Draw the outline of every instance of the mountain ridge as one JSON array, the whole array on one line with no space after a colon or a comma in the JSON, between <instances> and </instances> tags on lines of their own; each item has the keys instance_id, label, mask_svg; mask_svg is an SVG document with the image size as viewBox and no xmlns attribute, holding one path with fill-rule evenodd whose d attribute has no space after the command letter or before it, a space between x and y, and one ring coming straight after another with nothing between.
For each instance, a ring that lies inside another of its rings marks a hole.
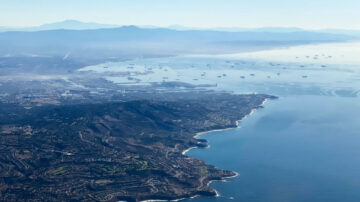
<instances>
[{"instance_id":1,"label":"mountain ridge","mask_svg":"<svg viewBox=\"0 0 360 202\"><path fill-rule=\"evenodd\" d=\"M23 31L32 32L36 31L59 30L91 30L111 28L118 28L122 27L133 26L138 27L144 29L169 29L179 31L212 31L235 32L273 32L278 33L301 32L305 31L308 32L316 32L338 34L352 35L360 36L360 30L341 29L333 28L312 30L295 27L278 27L274 26L266 27L246 28L238 27L212 27L207 28L191 27L180 25L171 25L163 27L162 26L144 25L125 25L107 24L92 22L84 22L82 21L69 19L67 20L56 22L43 24L38 26L20 27L16 27L0 26L0 32L17 31Z\"/></svg>"},{"instance_id":2,"label":"mountain ridge","mask_svg":"<svg viewBox=\"0 0 360 202\"><path fill-rule=\"evenodd\" d=\"M316 43L343 42L360 39L360 35L356 36L318 32L307 31L285 32L276 32L254 31L232 32L213 30L177 30L166 28L144 28L131 25L111 28L77 30L59 29L55 30L25 31L0 32L0 57L31 55L58 57L62 58L71 53L71 58L82 58L88 61L95 59L103 61L109 58L123 59L141 57L150 57L173 56L195 54L223 54L253 51L283 47Z\"/></svg>"}]
</instances>

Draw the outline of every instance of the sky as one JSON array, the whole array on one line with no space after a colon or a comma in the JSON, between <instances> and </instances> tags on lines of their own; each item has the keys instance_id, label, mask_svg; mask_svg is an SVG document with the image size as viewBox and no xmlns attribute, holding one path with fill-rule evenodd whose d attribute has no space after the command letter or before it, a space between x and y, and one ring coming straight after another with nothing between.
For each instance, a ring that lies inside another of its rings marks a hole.
<instances>
[{"instance_id":1,"label":"sky","mask_svg":"<svg viewBox=\"0 0 360 202\"><path fill-rule=\"evenodd\" d=\"M126 25L148 25L161 26L178 25L203 28L228 27L248 28L261 27L296 27L308 29L340 28L345 29L360 29L360 0L0 0L0 26L21 27L34 26L49 23L72 19L87 22L94 22L107 24Z\"/></svg>"}]
</instances>

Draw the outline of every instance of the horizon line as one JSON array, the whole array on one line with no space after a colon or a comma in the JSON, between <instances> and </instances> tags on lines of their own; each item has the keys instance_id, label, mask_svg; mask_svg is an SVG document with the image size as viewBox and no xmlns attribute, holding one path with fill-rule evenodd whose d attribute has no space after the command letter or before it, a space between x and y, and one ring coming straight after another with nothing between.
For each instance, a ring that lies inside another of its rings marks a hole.
<instances>
[{"instance_id":1,"label":"horizon line","mask_svg":"<svg viewBox=\"0 0 360 202\"><path fill-rule=\"evenodd\" d=\"M66 20L50 22L37 25L25 26L14 26L0 25L0 28L5 29L22 29L42 27L42 26L49 25L58 24L68 22L73 22L85 24L96 24L100 26L102 25L105 26L114 26L112 27L103 27L106 28L113 28L120 27L133 26L141 28L149 28L147 29L155 28L153 29L160 28L175 29L194 30L207 30L226 29L243 29L244 31L248 30L257 29L298 29L304 31L317 31L332 30L355 31L360 31L360 29L337 28L333 27L329 28L319 28L313 29L301 27L291 26L264 26L252 27L230 26L224 26L204 27L200 27L188 26L179 24L161 25L152 25L146 24L148 25L130 24L114 24L91 21L84 21L73 19L66 19ZM95 28L98 29L104 29L102 28Z\"/></svg>"}]
</instances>

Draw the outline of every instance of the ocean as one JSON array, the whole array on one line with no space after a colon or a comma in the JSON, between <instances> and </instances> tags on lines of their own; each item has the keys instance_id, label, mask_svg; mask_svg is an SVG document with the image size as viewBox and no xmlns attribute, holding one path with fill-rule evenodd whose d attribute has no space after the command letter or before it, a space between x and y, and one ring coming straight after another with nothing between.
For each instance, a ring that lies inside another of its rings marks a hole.
<instances>
[{"instance_id":1,"label":"ocean","mask_svg":"<svg viewBox=\"0 0 360 202\"><path fill-rule=\"evenodd\" d=\"M343 202L360 201L360 100L359 96L360 82L360 44L354 43L304 46L281 50L266 51L244 55L236 55L244 60L251 58L252 61L256 60L258 64L269 63L267 70L264 66L259 73L268 74L272 78L265 78L251 82L246 82L246 87L236 84L224 84L224 86L233 86L232 90L236 92L252 91L276 95L280 98L267 102L263 109L258 110L239 124L240 128L220 132L208 133L200 137L207 139L211 145L209 149L196 149L189 151L187 155L203 160L220 168L238 172L240 176L221 182L214 182L210 185L219 192L220 196L215 198L201 197L186 201L198 202L207 201L286 202ZM278 71L280 77L288 77L279 79L273 74Z\"/></svg>"},{"instance_id":2,"label":"ocean","mask_svg":"<svg viewBox=\"0 0 360 202\"><path fill-rule=\"evenodd\" d=\"M217 132L211 132L201 136L209 141L210 147L205 149L193 149L185 154L202 160L219 168L235 171L240 175L225 182L217 181L210 185L220 193L220 197L201 197L185 200L190 202L215 201L278 202L343 202L360 201L360 58L360 43L335 43L299 46L273 50L227 55L203 55L148 59L137 59L130 62L110 63L87 67L82 70L106 71L130 71L135 80L110 75L106 78L119 84L140 85L152 82L175 81L195 84L210 84L215 86L207 89L228 91L234 93L263 93L278 96L280 99L268 101L264 106L239 124L240 128ZM102 66L107 66L106 70Z\"/></svg>"}]
</instances>

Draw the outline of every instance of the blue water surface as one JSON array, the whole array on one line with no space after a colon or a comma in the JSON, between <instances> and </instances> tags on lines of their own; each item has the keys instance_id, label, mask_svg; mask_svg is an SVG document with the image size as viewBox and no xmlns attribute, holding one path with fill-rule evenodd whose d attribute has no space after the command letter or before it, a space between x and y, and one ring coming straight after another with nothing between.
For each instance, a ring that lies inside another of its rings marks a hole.
<instances>
[{"instance_id":1,"label":"blue water surface","mask_svg":"<svg viewBox=\"0 0 360 202\"><path fill-rule=\"evenodd\" d=\"M187 155L201 159L220 168L238 172L239 176L223 182L214 182L210 185L220 193L220 197L198 197L187 201L195 202L210 201L280 202L360 202L360 128L359 65L355 63L342 65L340 60L331 64L324 61L321 65L304 61L294 63L296 54L302 55L295 50L292 58L284 59L277 65L272 64L258 68L254 67L257 71L274 77L250 81L234 84L234 80L223 82L223 86L236 92L254 91L264 93L278 95L280 99L267 102L264 109L258 110L252 115L240 123L241 128L219 132L214 132L206 134L200 137L208 140L211 147L207 149L193 149ZM276 71L282 71L278 76L289 77L281 79L273 76ZM306 54L306 48L302 47L301 53ZM337 49L333 47L332 52L333 58ZM298 79L300 75L309 75L301 79ZM262 61L262 55L258 54L259 60ZM319 50L326 50L321 45ZM354 44L355 48L359 48L358 44ZM341 49L337 55L342 55ZM316 52L313 46L311 51ZM268 61L257 64L266 64Z\"/></svg>"},{"instance_id":2,"label":"blue water surface","mask_svg":"<svg viewBox=\"0 0 360 202\"><path fill-rule=\"evenodd\" d=\"M224 90L235 93L262 93L279 96L279 99L270 101L252 115L240 123L241 128L219 132L211 132L200 137L209 140L210 149L192 149L187 155L200 159L219 168L238 172L239 176L223 182L214 182L210 185L220 193L220 197L201 197L185 200L190 202L215 201L276 202L360 202L360 43L334 43L286 48L282 49L220 56L189 56L147 59L97 65L84 68L83 71L91 70L101 72L108 71L132 73L133 80L115 74L106 78L122 85L141 85L153 82L183 82L195 84L210 84L210 89L218 91Z\"/></svg>"}]
</instances>

